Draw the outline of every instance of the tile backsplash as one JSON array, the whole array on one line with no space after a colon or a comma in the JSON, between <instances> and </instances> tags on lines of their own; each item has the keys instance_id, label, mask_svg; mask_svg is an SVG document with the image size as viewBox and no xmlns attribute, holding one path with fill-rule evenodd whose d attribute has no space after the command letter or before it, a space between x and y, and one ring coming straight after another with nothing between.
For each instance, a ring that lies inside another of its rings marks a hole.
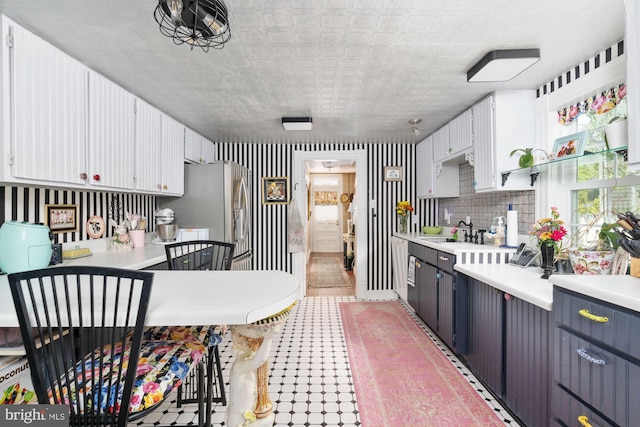
<instances>
[{"instance_id":1,"label":"tile backsplash","mask_svg":"<svg viewBox=\"0 0 640 427\"><path fill-rule=\"evenodd\" d=\"M493 217L502 216L506 217L509 204L513 204L513 210L518 211L518 234L527 234L535 219L535 194L533 190L521 191L511 191L484 193L475 193L473 186L474 170L472 166L467 163L462 163L459 168L460 197L450 199L438 199L438 224L446 226L444 215L445 208L452 214L450 223L452 227L469 216L474 225L474 229L489 229L492 223Z\"/></svg>"}]
</instances>

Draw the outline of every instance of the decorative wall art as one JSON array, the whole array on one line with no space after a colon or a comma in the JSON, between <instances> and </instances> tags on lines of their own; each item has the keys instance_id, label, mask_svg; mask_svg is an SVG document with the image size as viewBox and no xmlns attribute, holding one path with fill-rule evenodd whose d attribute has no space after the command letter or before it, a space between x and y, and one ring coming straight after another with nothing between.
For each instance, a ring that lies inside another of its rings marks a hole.
<instances>
[{"instance_id":1,"label":"decorative wall art","mask_svg":"<svg viewBox=\"0 0 640 427\"><path fill-rule=\"evenodd\" d=\"M88 235L91 239L97 239L102 237L105 231L105 222L103 218L96 215L89 218L86 224L86 231Z\"/></svg>"},{"instance_id":2,"label":"decorative wall art","mask_svg":"<svg viewBox=\"0 0 640 427\"><path fill-rule=\"evenodd\" d=\"M49 227L50 231L54 233L75 232L79 231L78 214L78 205L48 204L45 207L45 222Z\"/></svg>"},{"instance_id":3,"label":"decorative wall art","mask_svg":"<svg viewBox=\"0 0 640 427\"><path fill-rule=\"evenodd\" d=\"M289 177L262 177L262 204L286 204L289 200Z\"/></svg>"},{"instance_id":4,"label":"decorative wall art","mask_svg":"<svg viewBox=\"0 0 640 427\"><path fill-rule=\"evenodd\" d=\"M384 180L387 181L402 181L402 167L394 167L390 166L384 168Z\"/></svg>"}]
</instances>

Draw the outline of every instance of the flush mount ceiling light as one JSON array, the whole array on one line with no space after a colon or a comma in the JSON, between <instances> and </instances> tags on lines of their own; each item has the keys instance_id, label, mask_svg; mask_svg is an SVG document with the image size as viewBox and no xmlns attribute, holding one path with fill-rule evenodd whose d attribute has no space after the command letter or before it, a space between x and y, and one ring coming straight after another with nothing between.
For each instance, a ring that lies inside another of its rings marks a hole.
<instances>
[{"instance_id":1,"label":"flush mount ceiling light","mask_svg":"<svg viewBox=\"0 0 640 427\"><path fill-rule=\"evenodd\" d=\"M331 169L337 166L337 161L335 160L329 160L325 161L322 161L322 165L330 171Z\"/></svg>"},{"instance_id":2,"label":"flush mount ceiling light","mask_svg":"<svg viewBox=\"0 0 640 427\"><path fill-rule=\"evenodd\" d=\"M414 135L418 136L421 133L420 128L419 130L417 126L422 120L418 118L416 119L411 119L407 122L411 125Z\"/></svg>"},{"instance_id":3,"label":"flush mount ceiling light","mask_svg":"<svg viewBox=\"0 0 640 427\"><path fill-rule=\"evenodd\" d=\"M486 55L467 72L467 82L497 82L510 80L540 60L540 49L515 49L513 50L499 50L491 51Z\"/></svg>"},{"instance_id":4,"label":"flush mount ceiling light","mask_svg":"<svg viewBox=\"0 0 640 427\"><path fill-rule=\"evenodd\" d=\"M285 130L290 131L307 131L312 130L312 117L282 117L282 125Z\"/></svg>"},{"instance_id":5,"label":"flush mount ceiling light","mask_svg":"<svg viewBox=\"0 0 640 427\"><path fill-rule=\"evenodd\" d=\"M224 45L231 38L227 9L222 0L160 0L154 12L154 16L162 34L173 39L174 43L178 45L187 43L193 50L194 46L200 47L203 51L208 52L209 48L222 49Z\"/></svg>"}]
</instances>

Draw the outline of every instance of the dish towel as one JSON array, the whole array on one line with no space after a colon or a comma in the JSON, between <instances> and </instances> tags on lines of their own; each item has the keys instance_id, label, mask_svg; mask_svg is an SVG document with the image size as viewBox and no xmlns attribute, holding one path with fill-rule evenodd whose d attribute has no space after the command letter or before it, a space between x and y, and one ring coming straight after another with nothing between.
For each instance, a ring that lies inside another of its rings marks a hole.
<instances>
[{"instance_id":1,"label":"dish towel","mask_svg":"<svg viewBox=\"0 0 640 427\"><path fill-rule=\"evenodd\" d=\"M288 209L288 249L290 253L299 252L304 252L306 249L306 238L301 216L295 198L292 198L289 204Z\"/></svg>"}]
</instances>

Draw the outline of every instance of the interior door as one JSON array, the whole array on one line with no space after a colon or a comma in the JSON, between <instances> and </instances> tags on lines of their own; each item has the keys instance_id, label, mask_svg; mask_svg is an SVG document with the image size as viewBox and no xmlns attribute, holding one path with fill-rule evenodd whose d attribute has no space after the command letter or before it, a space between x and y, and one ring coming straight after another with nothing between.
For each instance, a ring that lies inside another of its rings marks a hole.
<instances>
[{"instance_id":1,"label":"interior door","mask_svg":"<svg viewBox=\"0 0 640 427\"><path fill-rule=\"evenodd\" d=\"M339 201L339 196L341 188L340 183L340 178L338 175L335 179L336 184L314 185L312 189L312 213L311 218L313 230L312 252L342 252L342 231L341 221L342 211Z\"/></svg>"}]
</instances>

